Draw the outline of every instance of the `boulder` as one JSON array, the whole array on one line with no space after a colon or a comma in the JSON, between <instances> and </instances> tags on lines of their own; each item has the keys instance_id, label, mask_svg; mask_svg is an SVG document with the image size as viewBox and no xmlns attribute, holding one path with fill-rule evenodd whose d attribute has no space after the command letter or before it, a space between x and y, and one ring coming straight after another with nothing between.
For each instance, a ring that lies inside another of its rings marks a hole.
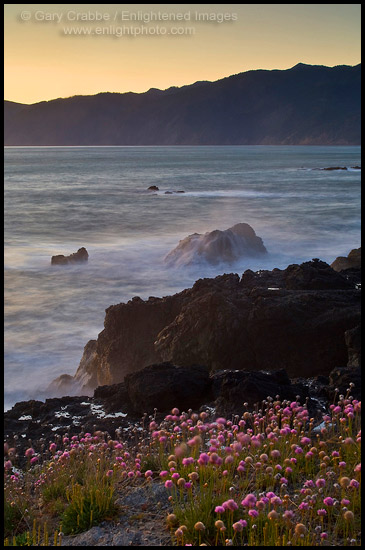
<instances>
[{"instance_id":1,"label":"boulder","mask_svg":"<svg viewBox=\"0 0 365 550\"><path fill-rule=\"evenodd\" d=\"M359 325L354 328L345 332L345 340L348 352L348 358L347 367L361 367L361 325Z\"/></svg>"},{"instance_id":2,"label":"boulder","mask_svg":"<svg viewBox=\"0 0 365 550\"><path fill-rule=\"evenodd\" d=\"M107 413L111 413L122 412L130 413L134 410L131 402L129 396L126 385L123 381L122 383L109 385L99 386L95 389L94 394L94 398L101 400L103 404L104 408Z\"/></svg>"},{"instance_id":3,"label":"boulder","mask_svg":"<svg viewBox=\"0 0 365 550\"><path fill-rule=\"evenodd\" d=\"M77 252L72 254L68 256L60 255L52 256L51 261L51 265L63 265L87 262L89 255L86 249L83 247L77 250Z\"/></svg>"},{"instance_id":4,"label":"boulder","mask_svg":"<svg viewBox=\"0 0 365 550\"><path fill-rule=\"evenodd\" d=\"M188 368L177 366L169 362L165 362L149 366L138 372L130 374L125 377L125 386L135 414L153 413L155 408L159 411L168 411L175 407L185 410L197 408L203 403L211 400L211 380L209 376L209 369L203 366L195 365Z\"/></svg>"},{"instance_id":5,"label":"boulder","mask_svg":"<svg viewBox=\"0 0 365 550\"><path fill-rule=\"evenodd\" d=\"M147 188L149 189L146 190L151 191L159 191L159 190L158 186L154 185L151 186Z\"/></svg>"},{"instance_id":6,"label":"boulder","mask_svg":"<svg viewBox=\"0 0 365 550\"><path fill-rule=\"evenodd\" d=\"M224 416L231 415L237 415L241 416L245 408L243 404L247 402L250 409L257 403L260 407L262 402L269 397L275 398L277 394L283 399L295 400L299 390L302 402L308 394L308 389L304 386L292 385L287 373L284 368L270 373L261 371L257 372L242 371L234 370L217 372L212 376L213 388L213 393L215 399L216 414Z\"/></svg>"},{"instance_id":7,"label":"boulder","mask_svg":"<svg viewBox=\"0 0 365 550\"><path fill-rule=\"evenodd\" d=\"M180 241L177 247L170 252L165 258L166 263L170 265L188 265L203 260L210 264L217 264L221 262L230 263L234 262L241 258L248 257L258 256L268 253L261 238L257 236L251 226L245 223L239 223L224 231L216 230L202 234L195 233Z\"/></svg>"},{"instance_id":8,"label":"boulder","mask_svg":"<svg viewBox=\"0 0 365 550\"><path fill-rule=\"evenodd\" d=\"M347 257L341 256L337 257L331 265L332 269L338 272L352 268L359 269L361 268L361 247L351 250Z\"/></svg>"},{"instance_id":9,"label":"boulder","mask_svg":"<svg viewBox=\"0 0 365 550\"><path fill-rule=\"evenodd\" d=\"M275 269L271 271L267 270L261 270L255 273L250 270L246 270L242 276L241 280L241 284L247 288L265 288L276 289L299 290L312 290L349 289L354 288L354 284L341 274L337 273L326 263L317 259L299 264L291 264L285 270Z\"/></svg>"},{"instance_id":10,"label":"boulder","mask_svg":"<svg viewBox=\"0 0 365 550\"><path fill-rule=\"evenodd\" d=\"M356 366L352 367L338 367L332 370L329 375L329 381L330 385L329 390L329 397L330 399L341 394L345 395L350 390L348 394L357 399L361 399L361 368ZM350 383L355 385L350 388Z\"/></svg>"}]
</instances>

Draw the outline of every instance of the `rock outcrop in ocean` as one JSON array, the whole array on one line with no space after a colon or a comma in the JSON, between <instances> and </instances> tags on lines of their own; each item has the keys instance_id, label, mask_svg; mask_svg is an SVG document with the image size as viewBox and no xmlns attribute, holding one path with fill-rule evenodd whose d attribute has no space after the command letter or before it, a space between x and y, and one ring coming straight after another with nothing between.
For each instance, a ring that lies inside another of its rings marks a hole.
<instances>
[{"instance_id":1,"label":"rock outcrop in ocean","mask_svg":"<svg viewBox=\"0 0 365 550\"><path fill-rule=\"evenodd\" d=\"M210 264L227 263L231 263L241 258L258 256L268 253L261 238L257 236L254 230L249 224L243 223L239 223L226 230L216 230L202 234L195 233L180 241L177 247L170 252L165 258L166 263L170 265L188 265L203 260Z\"/></svg>"},{"instance_id":2,"label":"rock outcrop in ocean","mask_svg":"<svg viewBox=\"0 0 365 550\"><path fill-rule=\"evenodd\" d=\"M329 374L334 368L360 365L360 341L358 329L360 322L360 291L358 287L359 278L355 269L349 277L335 271L326 263L316 259L299 265L293 264L282 270L252 272L248 270L240 277L236 274L225 274L212 279L200 279L192 287L172 296L143 300L137 296L126 303L110 306L106 311L104 329L95 340L88 344L75 376L67 380L69 390L75 384L79 394L91 393L96 387L124 382L127 376L150 365L166 362L193 370L193 365L202 365L210 374L222 370L256 371L285 369L290 377L308 377Z\"/></svg>"},{"instance_id":3,"label":"rock outcrop in ocean","mask_svg":"<svg viewBox=\"0 0 365 550\"><path fill-rule=\"evenodd\" d=\"M88 262L89 255L86 248L82 247L75 253L70 254L69 256L59 255L52 256L51 261L51 265L64 265L77 263L84 262Z\"/></svg>"}]
</instances>

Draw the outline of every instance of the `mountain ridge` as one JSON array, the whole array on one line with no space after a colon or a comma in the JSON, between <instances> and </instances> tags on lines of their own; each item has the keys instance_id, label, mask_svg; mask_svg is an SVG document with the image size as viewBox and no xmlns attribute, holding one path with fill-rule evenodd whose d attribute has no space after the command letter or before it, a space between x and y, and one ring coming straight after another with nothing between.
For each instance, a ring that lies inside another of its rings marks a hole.
<instances>
[{"instance_id":1,"label":"mountain ridge","mask_svg":"<svg viewBox=\"0 0 365 550\"><path fill-rule=\"evenodd\" d=\"M201 81L180 87L170 87L164 90L152 88L143 93L127 92L103 92L93 95L77 95L66 98L57 98L28 105L4 100L5 145L252 145L336 144L353 145L360 143L360 91L361 63L355 66L343 65L332 67L299 63L287 70L253 70L228 76L213 82Z\"/></svg>"}]
</instances>

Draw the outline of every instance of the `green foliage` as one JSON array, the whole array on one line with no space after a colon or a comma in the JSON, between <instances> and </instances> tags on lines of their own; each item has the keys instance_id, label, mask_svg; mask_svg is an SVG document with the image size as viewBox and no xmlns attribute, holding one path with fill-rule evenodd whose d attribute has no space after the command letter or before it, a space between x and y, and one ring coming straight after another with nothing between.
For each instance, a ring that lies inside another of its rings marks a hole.
<instances>
[{"instance_id":1,"label":"green foliage","mask_svg":"<svg viewBox=\"0 0 365 550\"><path fill-rule=\"evenodd\" d=\"M47 485L44 488L42 492L44 501L48 503L52 501L56 501L60 499L66 499L66 488L65 484L61 481L60 483L56 483Z\"/></svg>"},{"instance_id":2,"label":"green foliage","mask_svg":"<svg viewBox=\"0 0 365 550\"><path fill-rule=\"evenodd\" d=\"M22 524L23 514L19 507L15 503L11 504L7 499L5 494L4 501L4 536L6 537L10 536L18 531Z\"/></svg>"},{"instance_id":3,"label":"green foliage","mask_svg":"<svg viewBox=\"0 0 365 550\"><path fill-rule=\"evenodd\" d=\"M64 534L75 534L85 531L93 526L98 524L105 519L114 515L116 511L114 503L114 491L112 486L105 483L101 486L93 485L86 487L75 484L67 494L69 503L62 516L62 525Z\"/></svg>"}]
</instances>

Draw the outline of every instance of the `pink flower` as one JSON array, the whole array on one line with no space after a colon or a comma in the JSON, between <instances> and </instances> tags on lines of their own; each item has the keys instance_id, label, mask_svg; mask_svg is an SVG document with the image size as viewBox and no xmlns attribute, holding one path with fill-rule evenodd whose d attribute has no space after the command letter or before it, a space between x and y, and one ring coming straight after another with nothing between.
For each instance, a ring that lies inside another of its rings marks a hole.
<instances>
[{"instance_id":1,"label":"pink flower","mask_svg":"<svg viewBox=\"0 0 365 550\"><path fill-rule=\"evenodd\" d=\"M294 516L294 512L291 510L286 510L283 514L283 516L285 519L292 520Z\"/></svg>"},{"instance_id":2,"label":"pink flower","mask_svg":"<svg viewBox=\"0 0 365 550\"><path fill-rule=\"evenodd\" d=\"M106 474L107 477L109 477L113 476L113 470L108 470Z\"/></svg>"},{"instance_id":3,"label":"pink flower","mask_svg":"<svg viewBox=\"0 0 365 550\"><path fill-rule=\"evenodd\" d=\"M30 460L30 464L34 464L38 462L38 460L39 460L37 456L33 456Z\"/></svg>"},{"instance_id":4,"label":"pink flower","mask_svg":"<svg viewBox=\"0 0 365 550\"><path fill-rule=\"evenodd\" d=\"M254 518L256 518L259 514L259 512L258 511L254 509L251 509L248 511L248 515Z\"/></svg>"},{"instance_id":5,"label":"pink flower","mask_svg":"<svg viewBox=\"0 0 365 550\"><path fill-rule=\"evenodd\" d=\"M353 479L350 482L349 487L354 488L359 488L359 482L357 480Z\"/></svg>"},{"instance_id":6,"label":"pink flower","mask_svg":"<svg viewBox=\"0 0 365 550\"><path fill-rule=\"evenodd\" d=\"M329 507L330 507L334 505L334 499L331 497L327 497L323 499L324 504Z\"/></svg>"},{"instance_id":7,"label":"pink flower","mask_svg":"<svg viewBox=\"0 0 365 550\"><path fill-rule=\"evenodd\" d=\"M165 487L169 489L173 487L173 483L172 480L167 480L165 483Z\"/></svg>"},{"instance_id":8,"label":"pink flower","mask_svg":"<svg viewBox=\"0 0 365 550\"><path fill-rule=\"evenodd\" d=\"M35 453L34 449L32 448L28 448L25 452L25 456L29 458L30 457L32 457Z\"/></svg>"},{"instance_id":9,"label":"pink flower","mask_svg":"<svg viewBox=\"0 0 365 550\"><path fill-rule=\"evenodd\" d=\"M318 478L320 479L317 479L315 483L316 483L317 488L323 488L325 486L326 482L326 480L322 478Z\"/></svg>"},{"instance_id":10,"label":"pink flower","mask_svg":"<svg viewBox=\"0 0 365 550\"><path fill-rule=\"evenodd\" d=\"M233 499L230 499L226 501L222 504L223 508L227 509L231 511L234 511L238 509L238 505L237 504Z\"/></svg>"},{"instance_id":11,"label":"pink flower","mask_svg":"<svg viewBox=\"0 0 365 550\"><path fill-rule=\"evenodd\" d=\"M5 462L4 465L5 470L11 470L12 468L12 462L9 460Z\"/></svg>"},{"instance_id":12,"label":"pink flower","mask_svg":"<svg viewBox=\"0 0 365 550\"><path fill-rule=\"evenodd\" d=\"M256 499L255 495L251 494L248 494L242 501L241 503L243 507L249 507L251 508L255 506L256 502L257 499Z\"/></svg>"},{"instance_id":13,"label":"pink flower","mask_svg":"<svg viewBox=\"0 0 365 550\"><path fill-rule=\"evenodd\" d=\"M147 470L145 473L145 477L148 478L146 477L151 477L153 476L153 472L151 470Z\"/></svg>"},{"instance_id":14,"label":"pink flower","mask_svg":"<svg viewBox=\"0 0 365 550\"><path fill-rule=\"evenodd\" d=\"M215 508L215 512L219 514L221 514L225 512L225 508L222 506L216 506Z\"/></svg>"},{"instance_id":15,"label":"pink flower","mask_svg":"<svg viewBox=\"0 0 365 550\"><path fill-rule=\"evenodd\" d=\"M306 482L305 480L304 487L306 487L310 488L314 487L314 483L313 480L307 480Z\"/></svg>"},{"instance_id":16,"label":"pink flower","mask_svg":"<svg viewBox=\"0 0 365 550\"><path fill-rule=\"evenodd\" d=\"M327 511L324 509L321 509L317 510L317 515L320 516L325 516L327 515Z\"/></svg>"},{"instance_id":17,"label":"pink flower","mask_svg":"<svg viewBox=\"0 0 365 550\"><path fill-rule=\"evenodd\" d=\"M198 460L198 464L202 466L205 465L207 465L209 461L209 456L205 453L201 453L201 454Z\"/></svg>"}]
</instances>

